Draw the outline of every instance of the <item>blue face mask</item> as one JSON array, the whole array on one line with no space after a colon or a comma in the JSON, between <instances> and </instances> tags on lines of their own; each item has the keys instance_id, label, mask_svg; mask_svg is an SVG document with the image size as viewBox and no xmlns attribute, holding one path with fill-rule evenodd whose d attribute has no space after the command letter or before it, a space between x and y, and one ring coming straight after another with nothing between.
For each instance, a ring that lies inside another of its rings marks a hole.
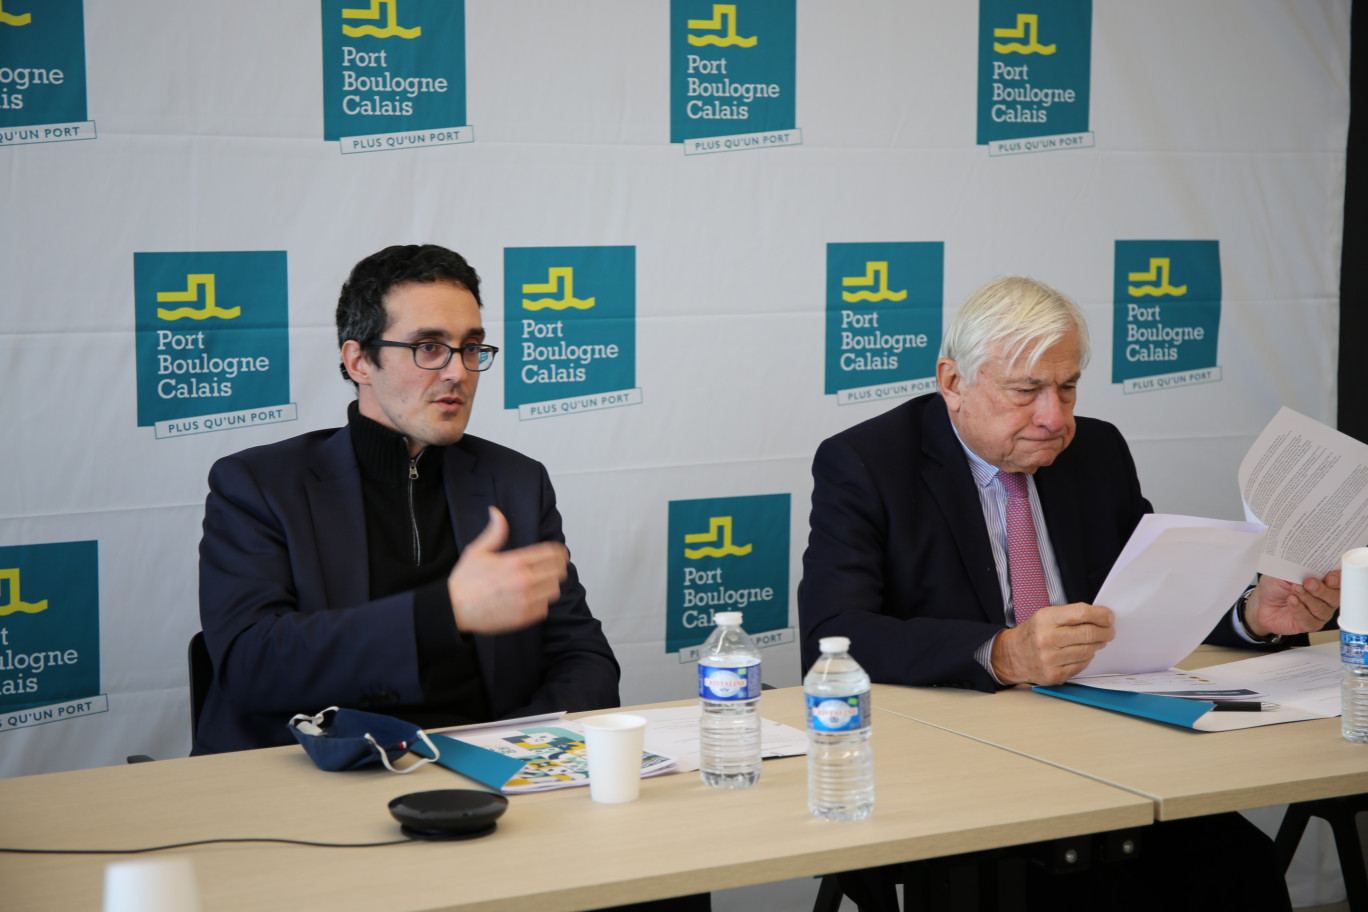
<instances>
[{"instance_id":1,"label":"blue face mask","mask_svg":"<svg viewBox=\"0 0 1368 912\"><path fill-rule=\"evenodd\" d=\"M313 716L302 714L293 716L288 724L293 735L320 769L327 771L340 771L358 769L379 762L392 772L407 773L437 759L439 753L425 733L415 725L390 716L334 707L330 707ZM401 770L391 764L409 750L410 746L422 742L430 755Z\"/></svg>"}]
</instances>

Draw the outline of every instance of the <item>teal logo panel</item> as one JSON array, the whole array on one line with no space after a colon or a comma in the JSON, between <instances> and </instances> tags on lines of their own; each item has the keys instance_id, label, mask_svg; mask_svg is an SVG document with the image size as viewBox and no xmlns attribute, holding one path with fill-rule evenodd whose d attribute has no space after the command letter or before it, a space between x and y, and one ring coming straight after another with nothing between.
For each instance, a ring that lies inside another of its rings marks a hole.
<instances>
[{"instance_id":1,"label":"teal logo panel","mask_svg":"<svg viewBox=\"0 0 1368 912\"><path fill-rule=\"evenodd\" d=\"M324 138L328 140L466 125L465 0L322 0Z\"/></svg>"},{"instance_id":2,"label":"teal logo panel","mask_svg":"<svg viewBox=\"0 0 1368 912\"><path fill-rule=\"evenodd\" d=\"M752 635L787 627L789 600L790 495L785 493L674 501L669 502L669 537L666 651L672 653L701 644L713 632L713 615L719 611L743 611L743 628Z\"/></svg>"},{"instance_id":3,"label":"teal logo panel","mask_svg":"<svg viewBox=\"0 0 1368 912\"><path fill-rule=\"evenodd\" d=\"M95 540L0 547L0 712L93 696L100 692L100 652L98 570L98 546Z\"/></svg>"},{"instance_id":4,"label":"teal logo panel","mask_svg":"<svg viewBox=\"0 0 1368 912\"><path fill-rule=\"evenodd\" d=\"M977 144L983 145L1000 140L1085 133L1089 130L1092 0L980 0Z\"/></svg>"},{"instance_id":5,"label":"teal logo panel","mask_svg":"<svg viewBox=\"0 0 1368 912\"><path fill-rule=\"evenodd\" d=\"M635 388L636 320L635 246L585 246L565 247L505 248L505 408Z\"/></svg>"},{"instance_id":6,"label":"teal logo panel","mask_svg":"<svg viewBox=\"0 0 1368 912\"><path fill-rule=\"evenodd\" d=\"M0 128L32 125L82 122L87 119L86 65L82 0L0 0Z\"/></svg>"},{"instance_id":7,"label":"teal logo panel","mask_svg":"<svg viewBox=\"0 0 1368 912\"><path fill-rule=\"evenodd\" d=\"M138 425L282 404L289 401L288 300L287 264L285 251L246 251L240 252L134 253L135 311L138 390Z\"/></svg>"},{"instance_id":8,"label":"teal logo panel","mask_svg":"<svg viewBox=\"0 0 1368 912\"><path fill-rule=\"evenodd\" d=\"M1222 291L1219 246L1216 240L1136 240L1115 242L1113 346L1113 384L1140 378L1195 371L1216 366Z\"/></svg>"},{"instance_id":9,"label":"teal logo panel","mask_svg":"<svg viewBox=\"0 0 1368 912\"><path fill-rule=\"evenodd\" d=\"M831 243L827 245L827 303L825 393L933 377L942 334L944 242L888 242L884 243Z\"/></svg>"},{"instance_id":10,"label":"teal logo panel","mask_svg":"<svg viewBox=\"0 0 1368 912\"><path fill-rule=\"evenodd\" d=\"M791 129L795 127L796 21L795 0L739 0L733 3L717 3L710 0L670 0L671 143L680 143L688 139Z\"/></svg>"}]
</instances>

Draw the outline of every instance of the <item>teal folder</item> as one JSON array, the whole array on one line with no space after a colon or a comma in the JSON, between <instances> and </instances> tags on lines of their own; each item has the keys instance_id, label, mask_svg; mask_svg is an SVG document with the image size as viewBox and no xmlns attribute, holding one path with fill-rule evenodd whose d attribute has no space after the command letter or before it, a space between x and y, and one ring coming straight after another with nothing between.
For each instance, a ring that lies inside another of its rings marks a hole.
<instances>
[{"instance_id":1,"label":"teal folder","mask_svg":"<svg viewBox=\"0 0 1368 912\"><path fill-rule=\"evenodd\" d=\"M501 790L506 783L523 768L525 760L511 757L439 734L428 734L440 754L436 763L466 776L495 790ZM421 756L430 757L430 753L421 741L410 745L410 749Z\"/></svg>"},{"instance_id":2,"label":"teal folder","mask_svg":"<svg viewBox=\"0 0 1368 912\"><path fill-rule=\"evenodd\" d=\"M1033 687L1036 692L1083 704L1146 718L1195 730L1195 722L1210 711L1214 704L1208 701L1104 689L1074 684Z\"/></svg>"}]
</instances>

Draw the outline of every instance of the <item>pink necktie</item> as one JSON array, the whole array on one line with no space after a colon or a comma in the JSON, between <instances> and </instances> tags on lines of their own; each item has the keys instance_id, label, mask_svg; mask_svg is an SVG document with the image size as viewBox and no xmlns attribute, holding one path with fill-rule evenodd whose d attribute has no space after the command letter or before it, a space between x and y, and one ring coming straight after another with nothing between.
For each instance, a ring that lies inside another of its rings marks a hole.
<instances>
[{"instance_id":1,"label":"pink necktie","mask_svg":"<svg viewBox=\"0 0 1368 912\"><path fill-rule=\"evenodd\" d=\"M1021 473L1012 473L1000 471L998 475L1008 493L1006 520L1008 547L1009 575L1015 619L1020 625L1038 610L1049 604L1049 596L1040 558L1037 536L1032 518L1025 479Z\"/></svg>"}]
</instances>

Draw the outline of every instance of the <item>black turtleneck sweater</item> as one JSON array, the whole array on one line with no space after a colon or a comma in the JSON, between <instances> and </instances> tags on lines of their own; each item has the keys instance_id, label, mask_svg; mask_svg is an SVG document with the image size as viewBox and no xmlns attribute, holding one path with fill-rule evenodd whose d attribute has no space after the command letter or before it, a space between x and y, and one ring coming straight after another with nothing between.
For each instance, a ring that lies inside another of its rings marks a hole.
<instances>
[{"instance_id":1,"label":"black turtleneck sweater","mask_svg":"<svg viewBox=\"0 0 1368 912\"><path fill-rule=\"evenodd\" d=\"M407 438L360 414L356 401L348 410L348 425L361 472L371 599L414 589L414 621L423 704L415 706L384 705L378 701L365 708L405 719L426 729L490 720L491 715L472 637L457 630L446 580L459 555L443 479L444 447L429 446L410 459Z\"/></svg>"}]
</instances>

